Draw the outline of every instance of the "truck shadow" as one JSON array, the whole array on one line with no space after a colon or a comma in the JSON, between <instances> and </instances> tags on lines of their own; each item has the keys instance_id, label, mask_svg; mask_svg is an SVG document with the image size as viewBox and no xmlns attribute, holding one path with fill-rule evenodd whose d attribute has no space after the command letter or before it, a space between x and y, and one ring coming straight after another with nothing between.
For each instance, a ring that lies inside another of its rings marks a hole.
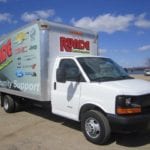
<instances>
[{"instance_id":1,"label":"truck shadow","mask_svg":"<svg viewBox=\"0 0 150 150\"><path fill-rule=\"evenodd\" d=\"M143 146L149 144L150 144L150 131L145 132L147 131L139 133L125 134L113 134L113 137L112 137L114 141L114 143L115 141L117 145L119 145L127 147L138 147Z\"/></svg>"},{"instance_id":2,"label":"truck shadow","mask_svg":"<svg viewBox=\"0 0 150 150\"><path fill-rule=\"evenodd\" d=\"M29 107L25 108L24 107L24 111L25 111L34 115L36 115L51 121L53 121L57 123L59 123L63 125L79 131L80 131L80 123L76 122L77 121L70 120L66 118L61 117L51 113L51 110L46 108L42 109L44 108L34 107L31 108Z\"/></svg>"},{"instance_id":3,"label":"truck shadow","mask_svg":"<svg viewBox=\"0 0 150 150\"><path fill-rule=\"evenodd\" d=\"M150 144L150 131L146 131L148 132L136 133L128 134L124 134L114 133L112 134L110 139L106 145L109 145L113 143L116 143L116 145L120 145L126 147L139 147L145 145ZM53 121L55 122L78 131L79 132L81 132L80 123L61 117L58 116L51 113L52 112L48 109L44 109L36 107L31 107L33 108L26 108L23 110L34 115L36 115L51 121Z\"/></svg>"}]
</instances>

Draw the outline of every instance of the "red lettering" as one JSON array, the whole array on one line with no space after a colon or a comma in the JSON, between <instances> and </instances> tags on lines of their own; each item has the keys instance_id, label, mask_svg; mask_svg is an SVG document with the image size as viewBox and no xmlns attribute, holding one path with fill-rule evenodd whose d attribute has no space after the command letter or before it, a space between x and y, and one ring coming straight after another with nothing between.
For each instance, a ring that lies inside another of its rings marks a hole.
<instances>
[{"instance_id":1,"label":"red lettering","mask_svg":"<svg viewBox=\"0 0 150 150\"><path fill-rule=\"evenodd\" d=\"M71 52L72 48L73 40L71 38L67 38L65 41L65 47L66 45L65 49L67 52Z\"/></svg>"},{"instance_id":2,"label":"red lettering","mask_svg":"<svg viewBox=\"0 0 150 150\"><path fill-rule=\"evenodd\" d=\"M5 45L4 43L0 49L0 64L1 64L6 61L6 59L11 56L12 56L12 49L11 44L11 40L9 39L6 43Z\"/></svg>"},{"instance_id":3,"label":"red lettering","mask_svg":"<svg viewBox=\"0 0 150 150\"><path fill-rule=\"evenodd\" d=\"M2 50L0 50L0 64L4 62L6 59L6 55L4 51Z\"/></svg>"},{"instance_id":4,"label":"red lettering","mask_svg":"<svg viewBox=\"0 0 150 150\"><path fill-rule=\"evenodd\" d=\"M80 39L74 39L70 38L60 37L60 51L72 52L73 49L84 50L89 50L90 48L90 42L89 41L85 41Z\"/></svg>"},{"instance_id":5,"label":"red lettering","mask_svg":"<svg viewBox=\"0 0 150 150\"><path fill-rule=\"evenodd\" d=\"M84 49L84 41L83 40L79 40L78 44L79 43L78 47L79 45L78 49Z\"/></svg>"},{"instance_id":6,"label":"red lettering","mask_svg":"<svg viewBox=\"0 0 150 150\"><path fill-rule=\"evenodd\" d=\"M64 37L60 37L60 50L63 51L65 50L65 38Z\"/></svg>"},{"instance_id":7,"label":"red lettering","mask_svg":"<svg viewBox=\"0 0 150 150\"><path fill-rule=\"evenodd\" d=\"M83 43L85 44L84 45L86 50L90 50L90 43L91 42L87 41Z\"/></svg>"},{"instance_id":8,"label":"red lettering","mask_svg":"<svg viewBox=\"0 0 150 150\"><path fill-rule=\"evenodd\" d=\"M11 44L11 40L8 40L7 44L6 45L7 49L6 47L8 57L12 56L12 51Z\"/></svg>"},{"instance_id":9,"label":"red lettering","mask_svg":"<svg viewBox=\"0 0 150 150\"><path fill-rule=\"evenodd\" d=\"M72 47L75 49L79 48L78 47L78 41L79 40L75 39L74 38Z\"/></svg>"},{"instance_id":10,"label":"red lettering","mask_svg":"<svg viewBox=\"0 0 150 150\"><path fill-rule=\"evenodd\" d=\"M78 31L72 31L69 33L79 35L83 35L83 33Z\"/></svg>"}]
</instances>

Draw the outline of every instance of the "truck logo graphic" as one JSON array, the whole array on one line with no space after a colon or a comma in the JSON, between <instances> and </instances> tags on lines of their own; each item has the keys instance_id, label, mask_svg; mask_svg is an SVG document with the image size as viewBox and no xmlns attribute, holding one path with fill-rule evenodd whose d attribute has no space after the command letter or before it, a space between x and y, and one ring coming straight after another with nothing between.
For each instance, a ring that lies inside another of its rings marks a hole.
<instances>
[{"instance_id":1,"label":"truck logo graphic","mask_svg":"<svg viewBox=\"0 0 150 150\"><path fill-rule=\"evenodd\" d=\"M71 52L76 52L89 53L90 47L90 43L89 41L85 41L80 39L76 39L70 38L60 37L60 51Z\"/></svg>"},{"instance_id":2,"label":"truck logo graphic","mask_svg":"<svg viewBox=\"0 0 150 150\"><path fill-rule=\"evenodd\" d=\"M18 45L22 44L28 37L28 34L30 33L26 32L28 33L22 32L21 32L16 35L14 40L14 44Z\"/></svg>"},{"instance_id":3,"label":"truck logo graphic","mask_svg":"<svg viewBox=\"0 0 150 150\"><path fill-rule=\"evenodd\" d=\"M11 40L10 39L4 44L0 45L0 70L1 70L11 63L12 62L11 55L12 57L12 53Z\"/></svg>"},{"instance_id":4,"label":"truck logo graphic","mask_svg":"<svg viewBox=\"0 0 150 150\"><path fill-rule=\"evenodd\" d=\"M27 46L25 46L17 48L14 50L16 55L17 54L28 52L27 51Z\"/></svg>"},{"instance_id":5,"label":"truck logo graphic","mask_svg":"<svg viewBox=\"0 0 150 150\"><path fill-rule=\"evenodd\" d=\"M16 72L16 76L19 77L23 77L24 76L24 72L19 70L17 71Z\"/></svg>"},{"instance_id":6,"label":"truck logo graphic","mask_svg":"<svg viewBox=\"0 0 150 150\"><path fill-rule=\"evenodd\" d=\"M29 50L36 50L37 49L37 45L31 45L29 48Z\"/></svg>"},{"instance_id":7,"label":"truck logo graphic","mask_svg":"<svg viewBox=\"0 0 150 150\"><path fill-rule=\"evenodd\" d=\"M37 76L36 72L25 72L22 70L17 70L16 72L16 76L20 78L27 75L28 76L36 77Z\"/></svg>"},{"instance_id":8,"label":"truck logo graphic","mask_svg":"<svg viewBox=\"0 0 150 150\"><path fill-rule=\"evenodd\" d=\"M32 64L30 65L24 65L23 68L30 68L35 69L36 68L36 64Z\"/></svg>"},{"instance_id":9,"label":"truck logo graphic","mask_svg":"<svg viewBox=\"0 0 150 150\"><path fill-rule=\"evenodd\" d=\"M36 29L34 28L32 28L30 32L30 38L33 42L35 39L36 33Z\"/></svg>"}]
</instances>

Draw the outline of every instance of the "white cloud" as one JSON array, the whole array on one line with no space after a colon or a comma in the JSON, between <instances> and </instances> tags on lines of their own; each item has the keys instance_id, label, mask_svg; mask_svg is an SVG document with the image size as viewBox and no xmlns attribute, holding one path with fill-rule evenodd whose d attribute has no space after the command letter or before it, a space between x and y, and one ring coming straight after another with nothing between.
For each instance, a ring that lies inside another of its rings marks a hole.
<instances>
[{"instance_id":1,"label":"white cloud","mask_svg":"<svg viewBox=\"0 0 150 150\"><path fill-rule=\"evenodd\" d=\"M13 20L13 15L12 15L9 13L0 13L0 23L3 22L5 22L13 24L17 24L19 22L17 20Z\"/></svg>"},{"instance_id":2,"label":"white cloud","mask_svg":"<svg viewBox=\"0 0 150 150\"><path fill-rule=\"evenodd\" d=\"M49 9L47 10L43 10L35 11L36 14L40 17L44 19L48 18L52 16L54 16L55 12L53 9Z\"/></svg>"},{"instance_id":3,"label":"white cloud","mask_svg":"<svg viewBox=\"0 0 150 150\"><path fill-rule=\"evenodd\" d=\"M146 33L143 31L138 31L137 34L137 35L141 36L139 35L142 35Z\"/></svg>"},{"instance_id":4,"label":"white cloud","mask_svg":"<svg viewBox=\"0 0 150 150\"><path fill-rule=\"evenodd\" d=\"M62 18L58 17L57 17L53 20L56 22L62 22Z\"/></svg>"},{"instance_id":5,"label":"white cloud","mask_svg":"<svg viewBox=\"0 0 150 150\"><path fill-rule=\"evenodd\" d=\"M32 13L24 12L26 13L22 14L21 19L26 22L31 22L29 21L35 20L39 18L36 14Z\"/></svg>"},{"instance_id":6,"label":"white cloud","mask_svg":"<svg viewBox=\"0 0 150 150\"><path fill-rule=\"evenodd\" d=\"M10 13L0 13L0 22L7 22L11 23L12 22L11 17L12 17Z\"/></svg>"},{"instance_id":7,"label":"white cloud","mask_svg":"<svg viewBox=\"0 0 150 150\"><path fill-rule=\"evenodd\" d=\"M139 15L140 16L136 18L138 19L135 21L135 26L142 28L150 28L150 20L145 19L146 15L144 12L143 14Z\"/></svg>"},{"instance_id":8,"label":"white cloud","mask_svg":"<svg viewBox=\"0 0 150 150\"><path fill-rule=\"evenodd\" d=\"M76 19L72 18L71 22L74 26L81 27L97 31L98 32L106 32L110 34L118 31L126 31L132 22L133 20L134 22L135 16L133 14L121 15L114 15L107 13L109 14L100 15L95 18L88 17L84 17L78 20L74 20Z\"/></svg>"},{"instance_id":9,"label":"white cloud","mask_svg":"<svg viewBox=\"0 0 150 150\"><path fill-rule=\"evenodd\" d=\"M0 2L7 2L7 0L0 0Z\"/></svg>"},{"instance_id":10,"label":"white cloud","mask_svg":"<svg viewBox=\"0 0 150 150\"><path fill-rule=\"evenodd\" d=\"M48 19L50 17L54 16L55 12L53 9L50 9L46 10L41 10L35 11L28 13L30 12L26 12L22 14L21 19L26 22L28 22L38 19Z\"/></svg>"},{"instance_id":11,"label":"white cloud","mask_svg":"<svg viewBox=\"0 0 150 150\"><path fill-rule=\"evenodd\" d=\"M150 45L145 45L143 46L138 48L139 51L150 51Z\"/></svg>"}]
</instances>

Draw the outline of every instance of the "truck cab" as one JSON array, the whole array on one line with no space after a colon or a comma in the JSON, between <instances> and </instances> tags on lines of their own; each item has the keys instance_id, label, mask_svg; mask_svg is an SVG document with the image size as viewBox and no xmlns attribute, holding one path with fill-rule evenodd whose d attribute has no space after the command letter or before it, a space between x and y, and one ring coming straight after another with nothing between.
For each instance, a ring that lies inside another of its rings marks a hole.
<instances>
[{"instance_id":1,"label":"truck cab","mask_svg":"<svg viewBox=\"0 0 150 150\"><path fill-rule=\"evenodd\" d=\"M81 122L82 129L84 134L88 140L94 143L103 143L107 141L110 135L111 131L117 131L132 132L137 130L142 129L148 125L150 117L150 83L142 80L135 79L129 76L126 71L113 61L109 58L102 57L88 56L81 57L80 56L72 57L58 57L55 62L56 62L53 69L53 72L51 92L52 112L70 119L76 120Z\"/></svg>"}]
</instances>

